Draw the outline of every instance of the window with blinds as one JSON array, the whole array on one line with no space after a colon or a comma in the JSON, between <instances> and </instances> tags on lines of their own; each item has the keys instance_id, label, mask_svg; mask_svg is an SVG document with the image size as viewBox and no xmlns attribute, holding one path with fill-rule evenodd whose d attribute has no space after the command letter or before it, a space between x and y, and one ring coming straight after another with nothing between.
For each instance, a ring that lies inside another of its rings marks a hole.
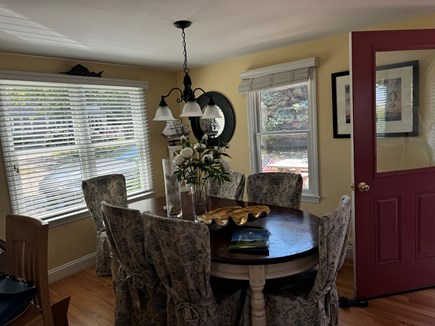
<instances>
[{"instance_id":1,"label":"window with blinds","mask_svg":"<svg viewBox=\"0 0 435 326\"><path fill-rule=\"evenodd\" d=\"M0 72L0 135L11 204L14 213L29 215L43 219L57 219L76 214L86 209L81 187L82 180L106 174L121 173L126 177L128 198L152 193L152 172L149 152L148 127L145 111L144 83L132 87L133 82L86 77L4 73Z\"/></svg>"},{"instance_id":2,"label":"window with blinds","mask_svg":"<svg viewBox=\"0 0 435 326\"><path fill-rule=\"evenodd\" d=\"M301 174L303 181L303 187L302 200L306 202L319 202L317 151L316 103L316 68L318 64L318 58L309 58L291 62L247 71L240 74L239 93L248 94L247 98L250 126L251 169L255 172L289 172Z\"/></svg>"}]
</instances>

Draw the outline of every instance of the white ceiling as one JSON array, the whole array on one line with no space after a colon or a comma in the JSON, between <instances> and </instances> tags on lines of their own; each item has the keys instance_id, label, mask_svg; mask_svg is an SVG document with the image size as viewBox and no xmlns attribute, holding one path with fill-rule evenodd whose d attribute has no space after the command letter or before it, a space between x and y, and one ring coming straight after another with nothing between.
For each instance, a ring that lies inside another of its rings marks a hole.
<instances>
[{"instance_id":1,"label":"white ceiling","mask_svg":"<svg viewBox=\"0 0 435 326\"><path fill-rule=\"evenodd\" d=\"M329 35L365 29L404 18L435 13L435 0L238 0L13 0L0 0L0 52L60 57L76 60L78 64L85 60L180 70L183 64L183 53L181 31L173 26L173 22L179 20L189 20L193 22L192 27L185 29L189 68L212 63L228 58L243 55Z\"/></svg>"}]
</instances>

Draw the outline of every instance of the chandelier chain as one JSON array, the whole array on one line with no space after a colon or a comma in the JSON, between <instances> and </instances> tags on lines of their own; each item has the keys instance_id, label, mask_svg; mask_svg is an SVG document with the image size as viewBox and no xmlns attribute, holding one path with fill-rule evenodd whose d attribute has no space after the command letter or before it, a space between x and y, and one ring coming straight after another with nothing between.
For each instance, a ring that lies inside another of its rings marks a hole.
<instances>
[{"instance_id":1,"label":"chandelier chain","mask_svg":"<svg viewBox=\"0 0 435 326\"><path fill-rule=\"evenodd\" d=\"M185 37L184 27L182 30L182 39L183 39L182 43L183 47L184 63L183 68L185 73L188 73L189 71L187 64L187 53Z\"/></svg>"}]
</instances>

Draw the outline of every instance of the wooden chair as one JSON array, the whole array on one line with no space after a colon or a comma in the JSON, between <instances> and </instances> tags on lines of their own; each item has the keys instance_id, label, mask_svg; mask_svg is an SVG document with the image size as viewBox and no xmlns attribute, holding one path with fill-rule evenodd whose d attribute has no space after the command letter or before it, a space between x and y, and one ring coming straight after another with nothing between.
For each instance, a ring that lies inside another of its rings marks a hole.
<instances>
[{"instance_id":1,"label":"wooden chair","mask_svg":"<svg viewBox=\"0 0 435 326\"><path fill-rule=\"evenodd\" d=\"M300 209L302 193L303 180L301 175L288 172L270 172L266 173L257 173L249 175L247 179L247 191L248 201L260 204L281 206L286 207Z\"/></svg>"},{"instance_id":2,"label":"wooden chair","mask_svg":"<svg viewBox=\"0 0 435 326\"><path fill-rule=\"evenodd\" d=\"M82 189L88 209L96 229L96 272L97 276L104 276L111 275L116 278L117 264L117 258L111 259L112 253L109 240L107 236L103 218L101 211L101 202L105 201L111 204L119 206L127 207L127 194L125 178L123 174L111 174L97 177L82 181Z\"/></svg>"},{"instance_id":3,"label":"wooden chair","mask_svg":"<svg viewBox=\"0 0 435 326\"><path fill-rule=\"evenodd\" d=\"M216 182L210 180L209 182L208 195L216 197L229 199L233 199L241 201L243 200L244 191L245 187L245 175L242 173L233 171L229 173L229 177L232 181L227 181L220 185Z\"/></svg>"},{"instance_id":4,"label":"wooden chair","mask_svg":"<svg viewBox=\"0 0 435 326\"><path fill-rule=\"evenodd\" d=\"M107 235L111 244L111 249L115 251L120 266L117 280L113 282L116 301L115 308L115 325L166 325L166 303L167 301L166 292L156 272L145 246L144 229L144 224L140 211L123 207L112 205L104 201L101 205L102 214L106 224Z\"/></svg>"},{"instance_id":5,"label":"wooden chair","mask_svg":"<svg viewBox=\"0 0 435 326\"><path fill-rule=\"evenodd\" d=\"M350 196L343 195L337 208L321 218L319 229L319 264L317 272L314 277L296 275L291 282L289 277L287 283L271 289L266 286L264 290L265 296L267 325L314 325L338 325L339 317L339 306L336 282L337 273L344 261L347 245L352 208Z\"/></svg>"},{"instance_id":6,"label":"wooden chair","mask_svg":"<svg viewBox=\"0 0 435 326\"><path fill-rule=\"evenodd\" d=\"M26 216L9 214L6 218L6 250L8 270L9 274L25 280L35 282L38 290L30 307L26 312L12 322L9 326L36 325L54 326L50 301L48 279L47 254L48 242L48 223L38 219Z\"/></svg>"}]
</instances>

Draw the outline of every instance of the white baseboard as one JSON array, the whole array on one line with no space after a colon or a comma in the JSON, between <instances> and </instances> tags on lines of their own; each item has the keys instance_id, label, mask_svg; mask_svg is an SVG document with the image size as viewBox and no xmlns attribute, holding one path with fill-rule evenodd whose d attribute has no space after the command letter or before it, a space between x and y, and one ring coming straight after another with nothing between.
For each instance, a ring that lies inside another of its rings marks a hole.
<instances>
[{"instance_id":1,"label":"white baseboard","mask_svg":"<svg viewBox=\"0 0 435 326\"><path fill-rule=\"evenodd\" d=\"M63 265L57 267L48 271L48 279L50 284L54 282L62 279L78 272L82 270L91 266L95 265L96 259L96 254L95 252L88 255L82 257L73 261L71 261Z\"/></svg>"}]
</instances>

